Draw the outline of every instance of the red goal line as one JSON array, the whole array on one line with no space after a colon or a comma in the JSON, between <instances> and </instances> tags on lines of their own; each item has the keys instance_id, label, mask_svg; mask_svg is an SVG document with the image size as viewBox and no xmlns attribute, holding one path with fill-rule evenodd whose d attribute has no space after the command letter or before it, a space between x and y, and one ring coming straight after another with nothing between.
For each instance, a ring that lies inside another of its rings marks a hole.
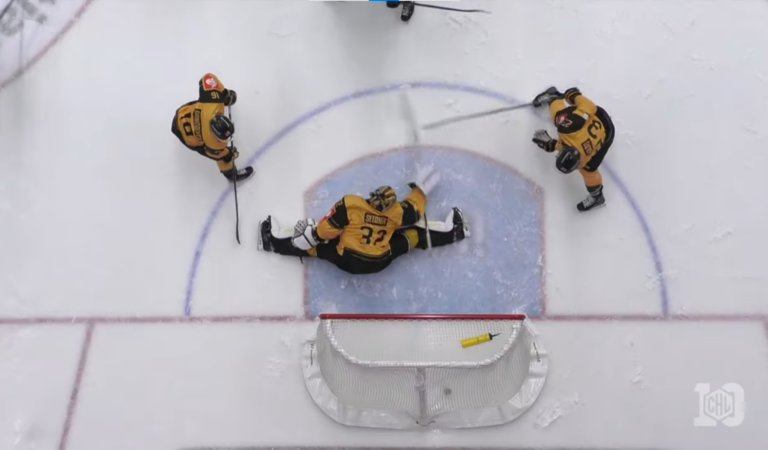
<instances>
[{"instance_id":1,"label":"red goal line","mask_svg":"<svg viewBox=\"0 0 768 450\"><path fill-rule=\"evenodd\" d=\"M342 313L322 313L318 315L321 320L421 320L511 320L520 321L526 319L526 315L522 314L400 314L382 313L378 314Z\"/></svg>"}]
</instances>

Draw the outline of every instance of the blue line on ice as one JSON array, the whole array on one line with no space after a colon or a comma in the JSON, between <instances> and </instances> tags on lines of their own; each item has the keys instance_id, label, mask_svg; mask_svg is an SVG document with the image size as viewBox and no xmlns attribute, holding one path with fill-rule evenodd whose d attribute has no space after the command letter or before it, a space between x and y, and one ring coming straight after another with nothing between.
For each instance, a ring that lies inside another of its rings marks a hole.
<instances>
[{"instance_id":1,"label":"blue line on ice","mask_svg":"<svg viewBox=\"0 0 768 450\"><path fill-rule=\"evenodd\" d=\"M412 82L391 84L362 90L339 97L316 108L300 116L282 129L260 146L246 161L246 165L251 165L262 155L289 134L313 118L333 108L352 101L398 90L406 84L413 89L425 89L455 91L483 96L511 104L523 103L503 93L463 84L439 82ZM658 277L662 315L667 316L669 305L668 293L662 262L654 239L644 215L625 184L608 164L604 163L607 172L614 180L622 193L626 198L640 223L650 251ZM188 275L184 301L184 314L188 317L192 312L192 299L194 295L194 286L199 265L205 244L213 223L217 217L225 201L232 192L231 187L222 192L205 221L202 231L197 241Z\"/></svg>"}]
</instances>

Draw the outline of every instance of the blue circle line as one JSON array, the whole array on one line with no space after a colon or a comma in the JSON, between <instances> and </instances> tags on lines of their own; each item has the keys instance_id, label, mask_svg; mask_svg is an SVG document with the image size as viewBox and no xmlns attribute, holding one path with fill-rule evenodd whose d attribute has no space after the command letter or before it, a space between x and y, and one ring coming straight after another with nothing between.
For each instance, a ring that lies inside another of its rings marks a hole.
<instances>
[{"instance_id":1,"label":"blue circle line","mask_svg":"<svg viewBox=\"0 0 768 450\"><path fill-rule=\"evenodd\" d=\"M487 97L511 104L520 104L521 102L504 94L479 87L456 83L420 81L416 82L389 84L377 87L360 90L337 98L303 114L283 128L259 147L246 161L246 165L251 165L264 153L296 129L315 117L337 106L359 99L407 88L458 91ZM602 164L628 201L641 225L650 249L659 280L662 312L663 316L668 316L668 296L663 267L655 241L643 213L623 182L607 163ZM222 208L225 201L234 188L230 186L221 193L207 217L195 248L187 280L184 303L184 311L185 317L191 315L195 281L203 250L212 226Z\"/></svg>"}]
</instances>

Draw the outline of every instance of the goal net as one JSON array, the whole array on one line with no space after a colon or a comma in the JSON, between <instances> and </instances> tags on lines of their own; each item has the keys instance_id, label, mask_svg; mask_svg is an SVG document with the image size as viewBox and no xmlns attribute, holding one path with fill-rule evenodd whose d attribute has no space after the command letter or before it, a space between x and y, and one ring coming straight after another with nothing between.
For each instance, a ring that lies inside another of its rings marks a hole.
<instances>
[{"instance_id":1,"label":"goal net","mask_svg":"<svg viewBox=\"0 0 768 450\"><path fill-rule=\"evenodd\" d=\"M348 314L329 314L321 314L316 338L307 342L304 353L303 371L307 388L314 401L328 415L344 425L384 428L461 428L497 425L516 419L534 404L544 385L548 366L546 351L536 339L536 333L524 315L512 314L490 315Z\"/></svg>"}]
</instances>

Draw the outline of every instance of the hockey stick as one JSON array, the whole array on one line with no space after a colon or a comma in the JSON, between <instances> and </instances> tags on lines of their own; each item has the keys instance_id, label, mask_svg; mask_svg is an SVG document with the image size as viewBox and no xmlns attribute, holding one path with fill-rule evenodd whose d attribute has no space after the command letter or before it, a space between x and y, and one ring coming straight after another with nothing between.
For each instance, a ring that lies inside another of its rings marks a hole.
<instances>
[{"instance_id":1,"label":"hockey stick","mask_svg":"<svg viewBox=\"0 0 768 450\"><path fill-rule=\"evenodd\" d=\"M241 245L239 234L239 209L237 189L237 176L238 176L236 164L233 163L233 167L235 171L233 181L234 197L236 213L236 239L239 245ZM228 116L231 122L231 106L227 107L228 112ZM232 138L231 143L234 148L234 141Z\"/></svg>"},{"instance_id":2,"label":"hockey stick","mask_svg":"<svg viewBox=\"0 0 768 450\"><path fill-rule=\"evenodd\" d=\"M421 132L410 97L409 92L410 86L404 85L402 91L402 98L404 110L404 115L409 125L413 140L415 145L421 144ZM432 245L428 219L426 211L426 203L425 201L423 218L427 244L427 248L431 249ZM421 148L416 150L421 153Z\"/></svg>"},{"instance_id":3,"label":"hockey stick","mask_svg":"<svg viewBox=\"0 0 768 450\"><path fill-rule=\"evenodd\" d=\"M532 106L532 103L526 103L517 105L500 108L488 111L453 117L435 122L426 125L421 129L428 130L437 128L454 123L467 120L484 117L497 114L504 112L520 109Z\"/></svg>"},{"instance_id":4,"label":"hockey stick","mask_svg":"<svg viewBox=\"0 0 768 450\"><path fill-rule=\"evenodd\" d=\"M453 8L434 5L422 4L423 3L414 2L414 5L417 6L442 10L459 12L470 13L480 13L491 14L491 12L486 10L478 9L467 9Z\"/></svg>"}]
</instances>

